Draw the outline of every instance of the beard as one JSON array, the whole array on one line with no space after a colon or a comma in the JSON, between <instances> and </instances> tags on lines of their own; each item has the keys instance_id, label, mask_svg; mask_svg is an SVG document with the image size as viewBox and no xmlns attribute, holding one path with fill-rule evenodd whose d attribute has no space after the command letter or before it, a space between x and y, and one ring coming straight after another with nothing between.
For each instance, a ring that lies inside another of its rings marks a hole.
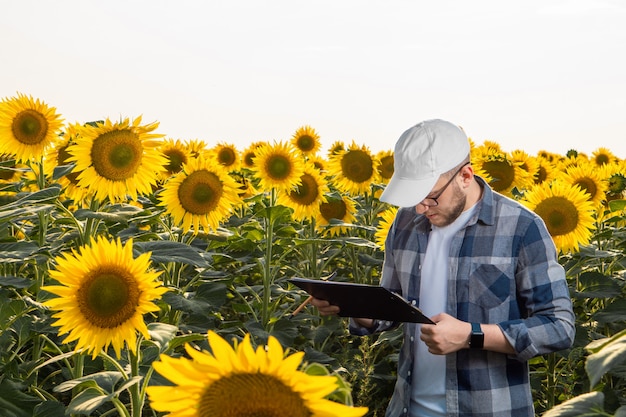
<instances>
[{"instance_id":1,"label":"beard","mask_svg":"<svg viewBox=\"0 0 626 417\"><path fill-rule=\"evenodd\" d=\"M438 210L437 213L438 215L436 219L431 219L431 224L432 224L438 227L444 227L449 225L453 223L463 212L465 208L467 197L456 183L452 186L454 187L454 192L452 201L452 205L448 208L444 210ZM439 209L439 206L435 207Z\"/></svg>"}]
</instances>

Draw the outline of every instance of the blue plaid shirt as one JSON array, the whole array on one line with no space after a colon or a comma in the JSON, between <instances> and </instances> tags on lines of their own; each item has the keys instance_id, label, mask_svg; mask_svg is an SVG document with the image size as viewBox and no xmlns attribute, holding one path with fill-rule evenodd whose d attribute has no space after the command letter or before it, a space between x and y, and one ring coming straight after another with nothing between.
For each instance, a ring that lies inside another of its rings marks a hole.
<instances>
[{"instance_id":1,"label":"blue plaid shirt","mask_svg":"<svg viewBox=\"0 0 626 417\"><path fill-rule=\"evenodd\" d=\"M528 358L568 348L573 342L575 329L572 306L564 271L557 260L555 246L541 218L518 203L493 191L481 178L476 177L484 191L477 211L466 227L453 238L450 252L447 313L463 321L498 325L517 354L509 355L481 350L464 349L446 356L446 403L448 416L499 417L535 417L529 379ZM430 222L412 207L400 209L388 234L381 285L404 296L407 300L419 306L421 269L430 231ZM394 417L409 415L414 351L415 324L405 323L404 338L399 358L397 381L386 415ZM379 322L372 331L356 327L352 321L350 330L357 335L391 328L395 323Z\"/></svg>"}]
</instances>

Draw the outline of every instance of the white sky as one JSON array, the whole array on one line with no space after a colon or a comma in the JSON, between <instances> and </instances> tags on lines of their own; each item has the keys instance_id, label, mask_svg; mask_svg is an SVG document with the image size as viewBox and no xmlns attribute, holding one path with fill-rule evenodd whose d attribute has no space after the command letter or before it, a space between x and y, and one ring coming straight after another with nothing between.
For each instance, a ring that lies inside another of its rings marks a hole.
<instances>
[{"instance_id":1,"label":"white sky","mask_svg":"<svg viewBox=\"0 0 626 417\"><path fill-rule=\"evenodd\" d=\"M318 131L325 150L336 140L368 145L372 151L391 149L403 130L426 118L443 118L461 125L478 145L487 139L500 143L505 150L523 149L531 155L542 149L563 154L573 148L589 154L599 147L607 147L620 158L626 158L626 3L621 0L539 0L513 1L489 0L468 1L266 0L215 1L207 0L54 0L0 0L0 98L12 97L19 91L55 107L68 123L141 116L145 122L160 121L158 132L175 139L203 139L210 145L226 141L243 149L253 141L288 140L298 127L309 124Z\"/></svg>"}]
</instances>

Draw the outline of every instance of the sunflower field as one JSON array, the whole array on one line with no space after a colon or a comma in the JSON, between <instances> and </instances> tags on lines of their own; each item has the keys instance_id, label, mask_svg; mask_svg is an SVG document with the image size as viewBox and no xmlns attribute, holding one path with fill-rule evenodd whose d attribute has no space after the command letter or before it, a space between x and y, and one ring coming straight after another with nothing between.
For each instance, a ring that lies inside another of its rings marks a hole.
<instances>
[{"instance_id":1,"label":"sunflower field","mask_svg":"<svg viewBox=\"0 0 626 417\"><path fill-rule=\"evenodd\" d=\"M319 134L310 126L298 127L290 138L270 142L258 141L241 150L231 144L169 138L158 132L158 123L144 123L141 117L66 123L56 109L37 99L20 93L0 100L0 411L2 417L131 416L382 416L393 389L401 333L399 329L365 337L350 336L345 318L320 316L312 306L292 314L308 295L288 281L294 277L324 279L332 274L335 280L378 285L384 251L384 240L397 209L377 200L393 172L393 151L371 152L366 146L338 141L322 150ZM544 152L532 156L521 150L503 150L497 142L472 142L472 163L476 172L497 191L523 203L543 218L559 252L559 258L566 271L577 320L576 342L571 349L535 358L530 362L536 411L543 416L626 416L626 190L626 162L601 146L590 156L571 150L564 155Z\"/></svg>"}]
</instances>

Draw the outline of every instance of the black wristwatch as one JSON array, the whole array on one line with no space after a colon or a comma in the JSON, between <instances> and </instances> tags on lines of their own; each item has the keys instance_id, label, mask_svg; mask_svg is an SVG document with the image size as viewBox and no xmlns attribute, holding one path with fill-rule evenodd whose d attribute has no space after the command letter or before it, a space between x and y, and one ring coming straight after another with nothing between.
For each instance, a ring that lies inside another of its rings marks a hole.
<instances>
[{"instance_id":1,"label":"black wristwatch","mask_svg":"<svg viewBox=\"0 0 626 417\"><path fill-rule=\"evenodd\" d=\"M482 349L484 344L484 334L479 323L471 323L471 331L469 341L469 347L472 349Z\"/></svg>"}]
</instances>

